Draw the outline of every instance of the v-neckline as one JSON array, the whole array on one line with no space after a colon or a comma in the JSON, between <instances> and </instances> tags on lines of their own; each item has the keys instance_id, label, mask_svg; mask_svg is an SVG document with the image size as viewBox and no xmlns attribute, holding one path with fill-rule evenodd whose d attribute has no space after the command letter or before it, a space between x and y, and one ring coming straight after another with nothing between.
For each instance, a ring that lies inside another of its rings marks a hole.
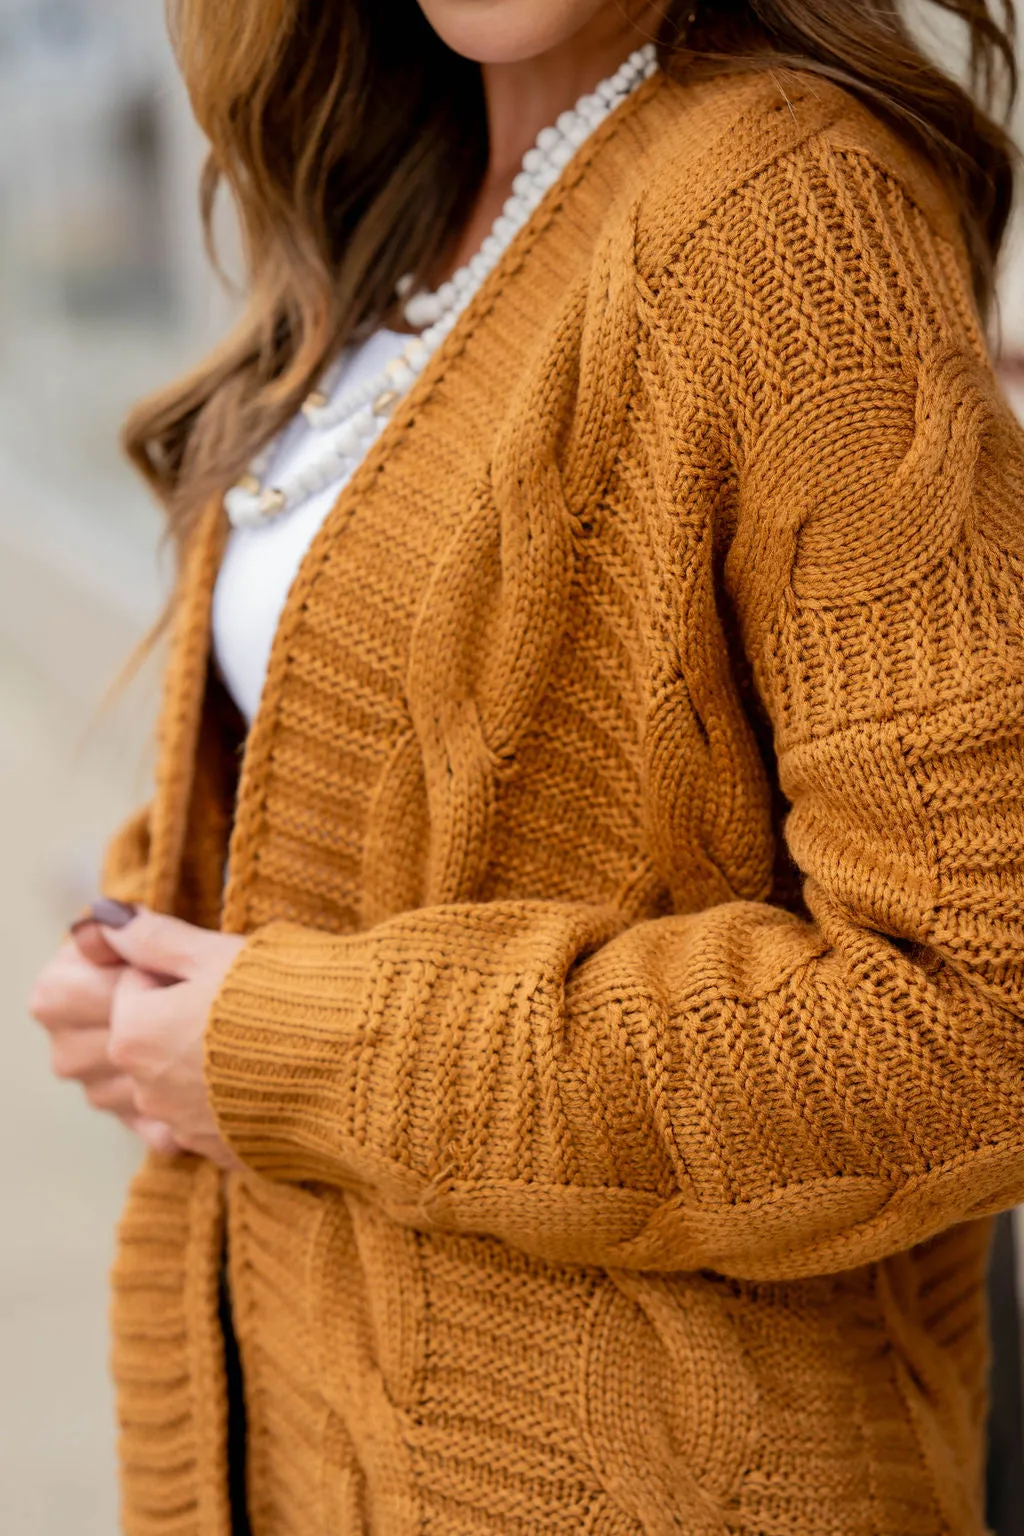
<instances>
[{"instance_id":1,"label":"v-neckline","mask_svg":"<svg viewBox=\"0 0 1024 1536\"><path fill-rule=\"evenodd\" d=\"M346 483L306 551L290 589L272 643L262 695L244 745L229 853L221 924L226 932L245 932L245 862L241 850L256 847L253 833L258 826L262 801L258 786L264 783L272 749L277 714L293 640L307 597L328 550L333 547L400 439L429 403L440 381L447 377L479 325L489 316L504 285L561 211L563 202L610 139L660 89L663 79L660 71L647 80L600 125L571 160L495 266Z\"/></svg>"}]
</instances>

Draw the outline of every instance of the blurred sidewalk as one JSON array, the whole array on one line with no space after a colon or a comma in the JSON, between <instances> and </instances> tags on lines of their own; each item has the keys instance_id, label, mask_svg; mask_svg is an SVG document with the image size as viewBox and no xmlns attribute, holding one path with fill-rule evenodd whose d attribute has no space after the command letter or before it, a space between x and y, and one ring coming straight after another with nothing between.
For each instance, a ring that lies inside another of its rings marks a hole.
<instances>
[{"instance_id":1,"label":"blurred sidewalk","mask_svg":"<svg viewBox=\"0 0 1024 1536\"><path fill-rule=\"evenodd\" d=\"M151 711L138 700L96 720L97 699L138 633L138 624L62 576L55 562L32 557L5 539L0 527L0 842L5 875L0 896L0 1012L4 1033L0 1097L0 1159L4 1244L0 1278L0 1346L5 1390L0 1395L0 1530L7 1536L112 1536L117 1529L113 1410L107 1365L107 1276L123 1189L138 1154L118 1124L89 1110L77 1088L57 1084L50 1075L44 1036L28 1018L24 1001L39 965L59 942L64 924L94 888L96 859L108 831L146 792L143 744Z\"/></svg>"}]
</instances>

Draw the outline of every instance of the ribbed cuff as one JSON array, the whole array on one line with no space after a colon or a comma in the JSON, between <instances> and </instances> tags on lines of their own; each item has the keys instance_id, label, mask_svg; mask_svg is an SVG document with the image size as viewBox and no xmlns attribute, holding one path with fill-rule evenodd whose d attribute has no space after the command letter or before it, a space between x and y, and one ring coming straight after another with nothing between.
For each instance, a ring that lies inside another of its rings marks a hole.
<instances>
[{"instance_id":1,"label":"ribbed cuff","mask_svg":"<svg viewBox=\"0 0 1024 1536\"><path fill-rule=\"evenodd\" d=\"M394 1214L418 1221L442 1190L499 1187L530 1181L578 1185L577 1146L593 1142L591 1107L584 1094L572 1116L586 1123L569 1125L552 1056L558 1000L578 955L596 948L615 927L614 915L601 909L526 902L422 909L362 934L339 937L285 923L270 924L248 938L220 987L207 1028L206 1070L211 1103L225 1139L246 1165L275 1180L320 1181L358 1189L372 1188Z\"/></svg>"},{"instance_id":2,"label":"ribbed cuff","mask_svg":"<svg viewBox=\"0 0 1024 1536\"><path fill-rule=\"evenodd\" d=\"M248 1166L271 1177L286 1180L328 1179L334 1182L359 1160L356 1146L358 1080L365 1051L374 956L372 942L360 936L342 939L287 923L273 923L251 935L225 977L211 1010L206 1039L206 1078L212 1106L225 1140Z\"/></svg>"}]
</instances>

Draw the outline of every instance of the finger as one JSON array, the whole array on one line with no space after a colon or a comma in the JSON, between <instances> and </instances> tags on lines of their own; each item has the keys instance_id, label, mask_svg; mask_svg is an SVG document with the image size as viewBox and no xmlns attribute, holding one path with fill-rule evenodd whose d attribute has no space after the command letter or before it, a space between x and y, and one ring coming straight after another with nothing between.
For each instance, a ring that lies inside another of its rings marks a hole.
<instances>
[{"instance_id":1,"label":"finger","mask_svg":"<svg viewBox=\"0 0 1024 1536\"><path fill-rule=\"evenodd\" d=\"M177 1155L183 1150L170 1128L166 1124L137 1115L124 1117L126 1126L143 1140L150 1150L160 1155L169 1157Z\"/></svg>"},{"instance_id":2,"label":"finger","mask_svg":"<svg viewBox=\"0 0 1024 1536\"><path fill-rule=\"evenodd\" d=\"M92 1108L114 1114L122 1118L138 1116L135 1097L135 1086L132 1080L125 1075L113 1075L109 1070L106 1075L86 1085L86 1096Z\"/></svg>"},{"instance_id":3,"label":"finger","mask_svg":"<svg viewBox=\"0 0 1024 1536\"><path fill-rule=\"evenodd\" d=\"M73 942L84 958L95 966L104 967L118 966L124 963L122 958L108 942L98 921L91 917L80 920L71 926L70 935Z\"/></svg>"},{"instance_id":4,"label":"finger","mask_svg":"<svg viewBox=\"0 0 1024 1536\"><path fill-rule=\"evenodd\" d=\"M113 1074L108 1054L109 1031L106 1027L85 1029L63 1030L53 1035L51 1047L51 1066L56 1076L63 1080L76 1080L88 1084Z\"/></svg>"},{"instance_id":5,"label":"finger","mask_svg":"<svg viewBox=\"0 0 1024 1536\"><path fill-rule=\"evenodd\" d=\"M108 1019L115 989L122 967L100 967L85 959L72 942L63 946L37 977L29 1001L29 1008L33 1017L49 1031L80 1027L92 1028L104 1026Z\"/></svg>"},{"instance_id":6,"label":"finger","mask_svg":"<svg viewBox=\"0 0 1024 1536\"><path fill-rule=\"evenodd\" d=\"M183 1018L187 1021L187 1005L184 1016L179 994L193 990L185 984L164 985L149 973L127 966L121 973L110 1010L109 1058L118 1069L145 1079L166 1065L168 1033L174 1035Z\"/></svg>"},{"instance_id":7,"label":"finger","mask_svg":"<svg viewBox=\"0 0 1024 1536\"><path fill-rule=\"evenodd\" d=\"M127 1002L149 997L151 994L166 991L166 983L152 973L129 964L123 964L113 996L122 1009Z\"/></svg>"},{"instance_id":8,"label":"finger","mask_svg":"<svg viewBox=\"0 0 1024 1536\"><path fill-rule=\"evenodd\" d=\"M204 961L215 949L219 935L177 919L140 908L124 925L116 928L103 923L102 932L109 945L130 965L169 978L186 979L200 969Z\"/></svg>"}]
</instances>

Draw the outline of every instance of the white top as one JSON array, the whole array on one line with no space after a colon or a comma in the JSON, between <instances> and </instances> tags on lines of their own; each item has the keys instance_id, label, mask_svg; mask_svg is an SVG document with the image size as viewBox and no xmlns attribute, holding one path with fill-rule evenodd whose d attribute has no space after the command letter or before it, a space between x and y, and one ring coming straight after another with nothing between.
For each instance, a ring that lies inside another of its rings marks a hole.
<instances>
[{"instance_id":1,"label":"white top","mask_svg":"<svg viewBox=\"0 0 1024 1536\"><path fill-rule=\"evenodd\" d=\"M351 462L340 476L286 514L255 527L232 528L213 595L212 624L214 657L224 682L247 723L251 726L263 689L272 643L288 594L304 556L356 465ZM401 354L409 337L383 328L349 351L332 390L332 397L361 384ZM318 435L300 413L282 436L268 471L269 484L290 475L318 454Z\"/></svg>"}]
</instances>

